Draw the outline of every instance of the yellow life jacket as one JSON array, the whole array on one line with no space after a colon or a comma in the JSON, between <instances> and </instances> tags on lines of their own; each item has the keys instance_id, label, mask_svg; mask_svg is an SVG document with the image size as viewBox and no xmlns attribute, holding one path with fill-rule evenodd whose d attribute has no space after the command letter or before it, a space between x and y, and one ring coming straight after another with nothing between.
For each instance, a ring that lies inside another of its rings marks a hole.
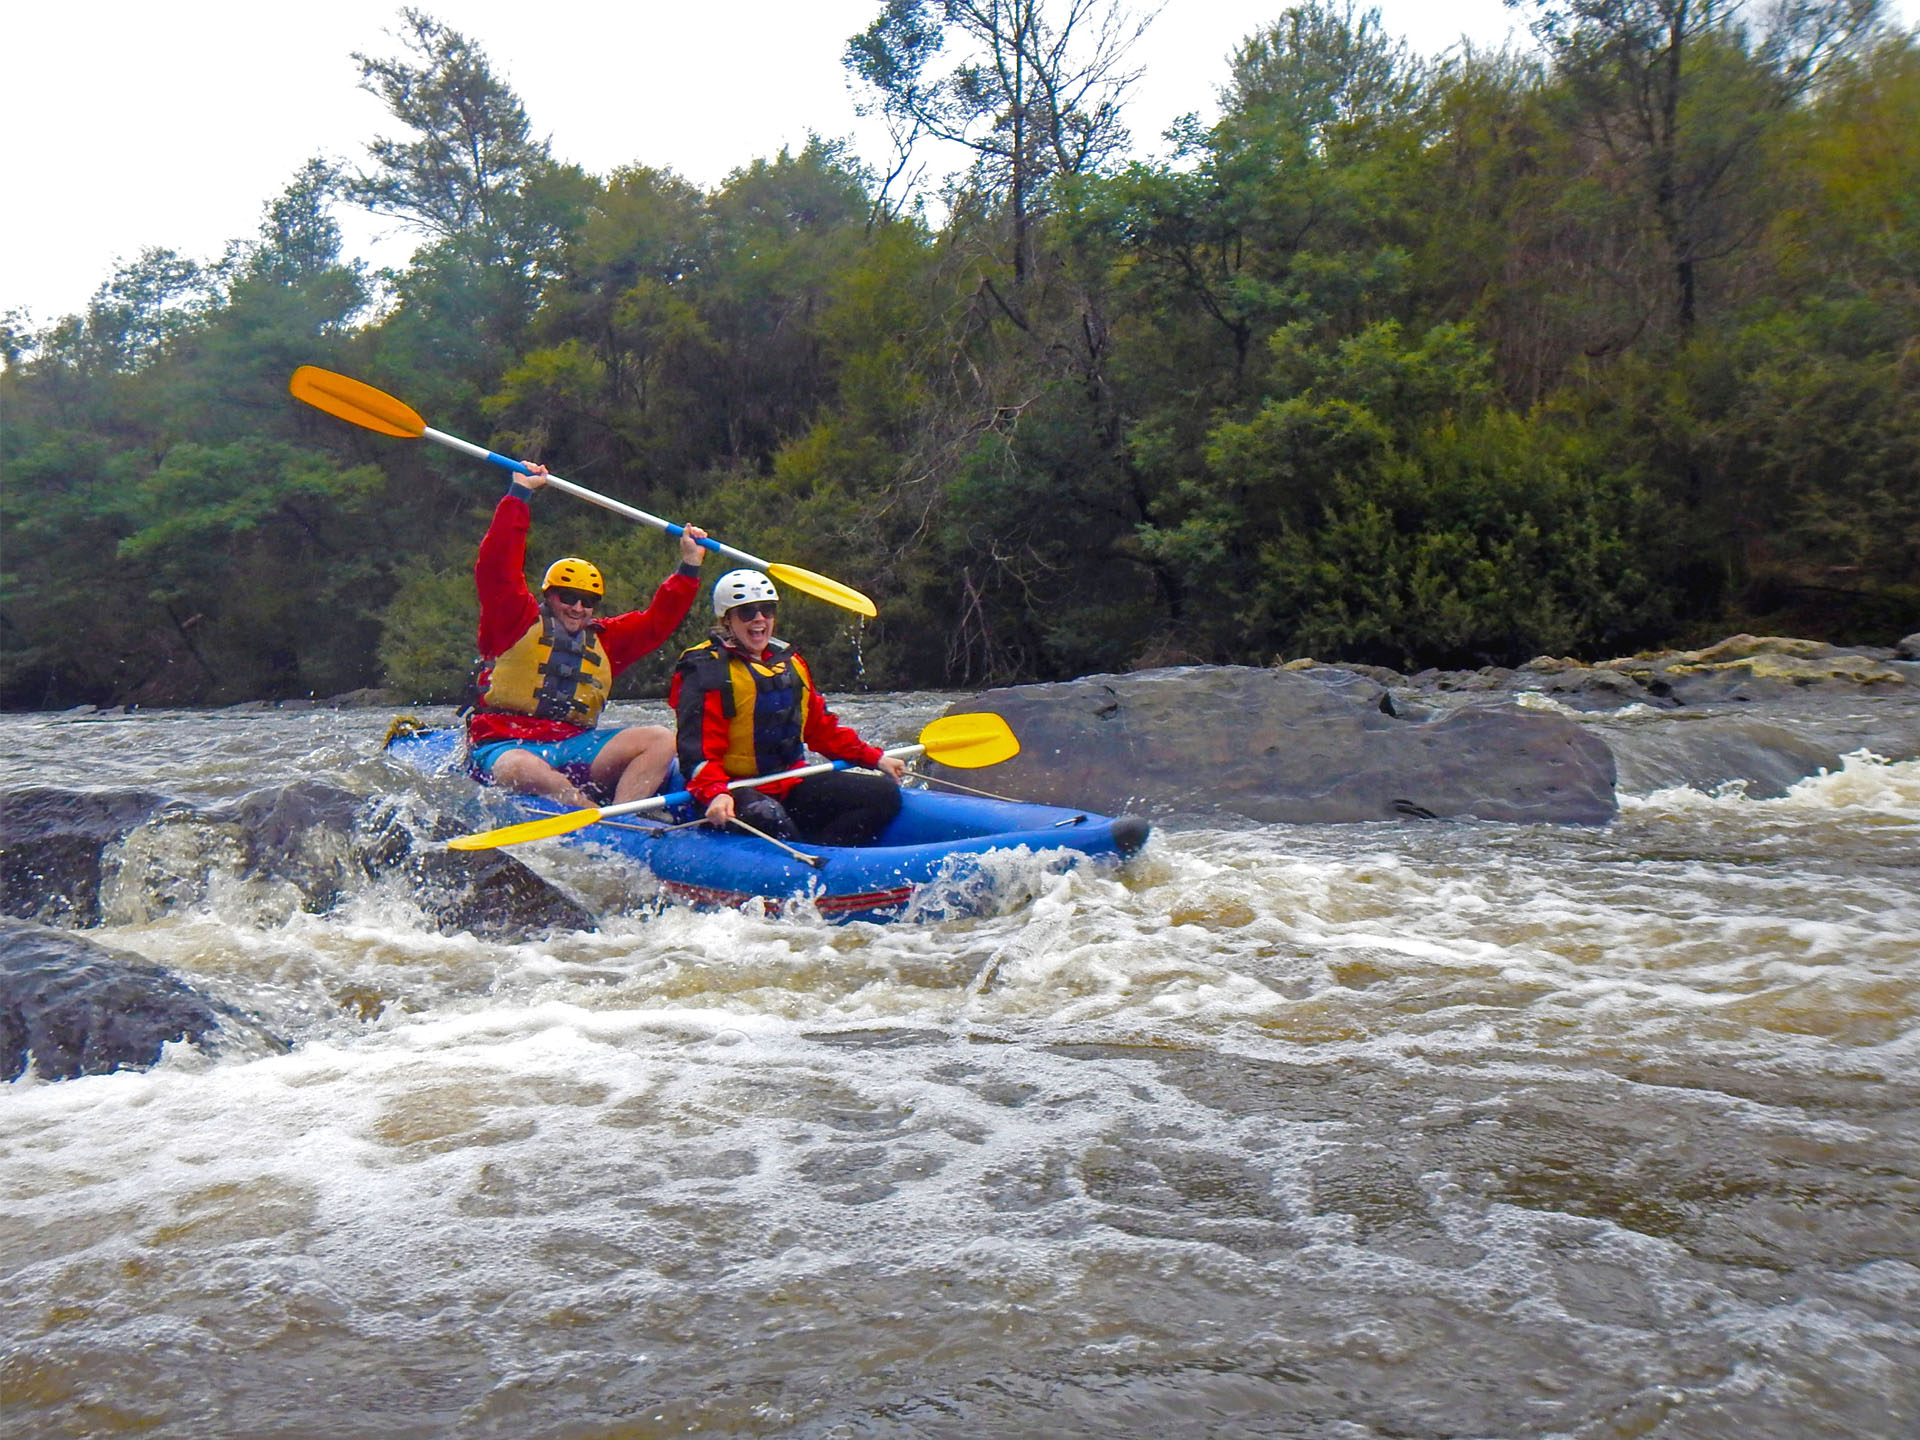
<instances>
[{"instance_id":1,"label":"yellow life jacket","mask_svg":"<svg viewBox=\"0 0 1920 1440\"><path fill-rule=\"evenodd\" d=\"M598 639L597 626L589 624L573 637L542 607L541 618L495 661L480 685L481 708L561 721L587 729L593 729L610 694L612 669Z\"/></svg>"},{"instance_id":2,"label":"yellow life jacket","mask_svg":"<svg viewBox=\"0 0 1920 1440\"><path fill-rule=\"evenodd\" d=\"M730 780L770 774L799 766L804 759L803 731L811 686L806 670L786 642L774 640L760 661L753 661L711 639L684 651L676 667L682 674L677 706L679 760L682 774L690 780L707 759L704 750L704 696L717 689L728 724L727 747L719 764Z\"/></svg>"}]
</instances>

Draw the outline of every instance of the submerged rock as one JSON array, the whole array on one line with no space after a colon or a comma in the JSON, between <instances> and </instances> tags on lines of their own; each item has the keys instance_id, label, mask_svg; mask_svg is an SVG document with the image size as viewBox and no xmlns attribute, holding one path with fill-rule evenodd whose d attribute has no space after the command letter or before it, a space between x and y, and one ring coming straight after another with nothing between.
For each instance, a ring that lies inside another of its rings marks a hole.
<instances>
[{"instance_id":1,"label":"submerged rock","mask_svg":"<svg viewBox=\"0 0 1920 1440\"><path fill-rule=\"evenodd\" d=\"M437 848L420 853L411 873L418 879L417 900L444 933L470 932L485 939L513 942L556 932L594 930L598 920L590 909L502 851L459 852Z\"/></svg>"},{"instance_id":2,"label":"submerged rock","mask_svg":"<svg viewBox=\"0 0 1920 1440\"><path fill-rule=\"evenodd\" d=\"M151 791L127 789L87 791L35 786L10 790L0 798L0 913L24 919L83 928L99 923L103 852L169 806L167 797Z\"/></svg>"},{"instance_id":3,"label":"submerged rock","mask_svg":"<svg viewBox=\"0 0 1920 1440\"><path fill-rule=\"evenodd\" d=\"M1786 794L1796 783L1824 771L1833 772L1844 768L1844 756L1838 749L1789 728L1769 723L1762 714L1743 710L1675 718L1662 726L1636 729L1631 735L1615 737L1620 788L1637 795L1679 785L1707 791L1733 786L1750 799L1772 799Z\"/></svg>"},{"instance_id":4,"label":"submerged rock","mask_svg":"<svg viewBox=\"0 0 1920 1440\"><path fill-rule=\"evenodd\" d=\"M308 908L321 912L336 905L357 882L396 873L408 879L421 909L442 933L468 932L487 939L513 942L554 931L594 929L595 917L586 907L504 851L455 852L438 843L465 829L440 817L407 824L392 804L369 805L365 798L318 780L250 792L221 816L239 830L250 875L293 883L307 899Z\"/></svg>"},{"instance_id":5,"label":"submerged rock","mask_svg":"<svg viewBox=\"0 0 1920 1440\"><path fill-rule=\"evenodd\" d=\"M1225 813L1265 822L1320 823L1432 816L1520 822L1605 823L1616 814L1614 759L1607 745L1564 716L1502 707L1464 709L1432 719L1399 713L1377 681L1246 667L1202 665L990 690L950 711L988 711L1005 717L1023 747L1016 758L984 771L931 770L982 788L1038 802L1162 815Z\"/></svg>"},{"instance_id":6,"label":"submerged rock","mask_svg":"<svg viewBox=\"0 0 1920 1440\"><path fill-rule=\"evenodd\" d=\"M444 933L466 932L508 942L554 931L592 929L596 918L582 903L504 852L450 852L436 843L465 829L439 816L403 821L398 809L320 780L262 787L226 804L195 808L147 791L82 792L34 786L4 795L5 843L0 845L0 911L19 918L81 929L101 923L104 903L117 921L136 921L206 903L217 879L229 880L228 898L281 918L302 910L324 914L369 884L393 875L410 886L428 922Z\"/></svg>"},{"instance_id":7,"label":"submerged rock","mask_svg":"<svg viewBox=\"0 0 1920 1440\"><path fill-rule=\"evenodd\" d=\"M410 883L415 902L442 933L470 932L484 939L516 942L539 934L597 929L597 918L588 907L501 849L466 851L447 850L441 842L468 830L447 820L433 820L421 836L390 804L375 811L363 829L358 858L369 877L398 872Z\"/></svg>"},{"instance_id":8,"label":"submerged rock","mask_svg":"<svg viewBox=\"0 0 1920 1440\"><path fill-rule=\"evenodd\" d=\"M363 796L322 781L304 781L254 790L227 807L206 813L201 819L230 828L242 856L245 876L288 883L300 892L305 910L322 913L335 905L358 873L354 853L360 821L368 805Z\"/></svg>"},{"instance_id":9,"label":"submerged rock","mask_svg":"<svg viewBox=\"0 0 1920 1440\"><path fill-rule=\"evenodd\" d=\"M226 1041L243 1041L251 1047L284 1050L290 1048L250 1016L199 993L166 969L62 930L14 919L0 919L0 1080L17 1080L30 1062L41 1080L59 1080L126 1069L144 1069L158 1062L165 1044L183 1042L213 1050Z\"/></svg>"}]
</instances>

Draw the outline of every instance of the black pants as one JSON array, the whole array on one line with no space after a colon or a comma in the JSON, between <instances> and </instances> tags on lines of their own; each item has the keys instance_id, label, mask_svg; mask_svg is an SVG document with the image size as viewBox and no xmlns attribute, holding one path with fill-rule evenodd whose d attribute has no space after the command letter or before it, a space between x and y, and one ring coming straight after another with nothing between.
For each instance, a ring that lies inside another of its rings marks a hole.
<instances>
[{"instance_id":1,"label":"black pants","mask_svg":"<svg viewBox=\"0 0 1920 1440\"><path fill-rule=\"evenodd\" d=\"M849 846L869 844L901 809L900 788L887 776L836 770L805 778L779 800L751 788L733 792L737 815L747 823L780 839L820 845Z\"/></svg>"}]
</instances>

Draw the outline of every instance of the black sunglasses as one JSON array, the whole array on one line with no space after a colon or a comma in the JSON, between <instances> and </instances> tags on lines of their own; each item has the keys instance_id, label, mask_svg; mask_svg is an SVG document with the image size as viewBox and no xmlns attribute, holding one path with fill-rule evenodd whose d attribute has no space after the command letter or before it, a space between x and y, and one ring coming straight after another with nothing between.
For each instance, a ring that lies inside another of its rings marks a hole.
<instances>
[{"instance_id":1,"label":"black sunglasses","mask_svg":"<svg viewBox=\"0 0 1920 1440\"><path fill-rule=\"evenodd\" d=\"M737 618L747 622L762 615L770 619L777 618L777 602L757 602L732 607L728 612L728 619Z\"/></svg>"},{"instance_id":2,"label":"black sunglasses","mask_svg":"<svg viewBox=\"0 0 1920 1440\"><path fill-rule=\"evenodd\" d=\"M562 587L554 587L549 593L558 603L585 607L590 610L596 609L602 597L591 592Z\"/></svg>"}]
</instances>

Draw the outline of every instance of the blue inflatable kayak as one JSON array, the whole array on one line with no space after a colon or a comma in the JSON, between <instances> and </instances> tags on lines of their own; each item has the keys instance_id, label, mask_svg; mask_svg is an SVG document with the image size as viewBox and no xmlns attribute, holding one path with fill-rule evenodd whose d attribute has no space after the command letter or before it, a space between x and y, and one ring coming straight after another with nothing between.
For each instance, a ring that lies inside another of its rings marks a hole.
<instances>
[{"instance_id":1,"label":"blue inflatable kayak","mask_svg":"<svg viewBox=\"0 0 1920 1440\"><path fill-rule=\"evenodd\" d=\"M645 865L671 899L705 908L734 908L764 900L770 909L808 905L830 920L940 919L992 910L998 902L997 867L983 859L991 853L1025 850L1055 869L1090 861L1120 864L1140 849L1151 831L1145 819L905 788L901 812L872 845L859 847L793 846L823 862L816 870L759 837L636 817L614 818L570 833L564 843L609 847ZM427 773L457 770L462 760L462 735L455 729L403 732L397 727L386 748L396 758ZM528 819L563 813L563 807L539 797L514 795L509 797Z\"/></svg>"}]
</instances>

